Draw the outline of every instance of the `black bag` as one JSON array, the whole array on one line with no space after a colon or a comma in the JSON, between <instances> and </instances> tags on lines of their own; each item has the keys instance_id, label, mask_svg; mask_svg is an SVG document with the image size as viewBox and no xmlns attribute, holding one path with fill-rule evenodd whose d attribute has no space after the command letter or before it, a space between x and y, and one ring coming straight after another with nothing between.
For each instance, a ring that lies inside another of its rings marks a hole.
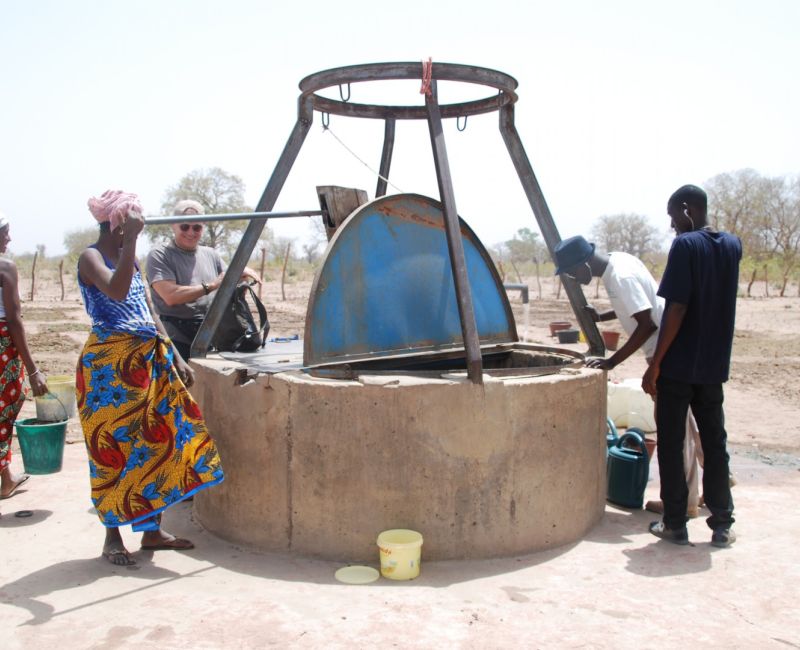
<instances>
[{"instance_id":1,"label":"black bag","mask_svg":"<svg viewBox=\"0 0 800 650\"><path fill-rule=\"evenodd\" d=\"M241 282L236 288L232 297L224 312L214 337L213 344L218 351L245 352L252 352L264 347L270 327L265 307L252 288L252 283ZM246 297L248 293L258 312L259 318L259 326L255 322Z\"/></svg>"},{"instance_id":2,"label":"black bag","mask_svg":"<svg viewBox=\"0 0 800 650\"><path fill-rule=\"evenodd\" d=\"M190 343L186 344L190 346L203 322L203 318L195 319L184 319L166 315L160 315L160 320L164 323L172 324Z\"/></svg>"}]
</instances>

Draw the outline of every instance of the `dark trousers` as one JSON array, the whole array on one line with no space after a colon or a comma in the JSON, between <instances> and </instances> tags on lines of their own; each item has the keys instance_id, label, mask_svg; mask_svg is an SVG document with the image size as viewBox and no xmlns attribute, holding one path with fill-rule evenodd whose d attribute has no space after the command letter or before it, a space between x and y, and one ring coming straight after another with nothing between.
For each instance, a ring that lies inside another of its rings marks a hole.
<instances>
[{"instance_id":1,"label":"dark trousers","mask_svg":"<svg viewBox=\"0 0 800 650\"><path fill-rule=\"evenodd\" d=\"M729 457L726 449L727 435L724 427L723 398L722 384L691 384L660 376L657 382L656 421L658 433L657 451L661 485L661 497L664 507L663 521L666 527L672 529L685 527L688 495L683 459L683 449L686 427L687 412L690 405L698 427L704 456L703 479L704 500L711 514L707 521L708 526L713 530L729 528L733 523L733 502L730 489L729 470Z\"/></svg>"}]
</instances>

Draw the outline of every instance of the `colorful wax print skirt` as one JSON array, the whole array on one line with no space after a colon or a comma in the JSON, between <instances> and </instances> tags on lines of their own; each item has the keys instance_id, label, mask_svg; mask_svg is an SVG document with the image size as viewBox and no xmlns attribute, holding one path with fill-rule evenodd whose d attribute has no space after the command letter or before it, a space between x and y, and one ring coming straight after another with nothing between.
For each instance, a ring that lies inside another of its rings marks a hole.
<instances>
[{"instance_id":1,"label":"colorful wax print skirt","mask_svg":"<svg viewBox=\"0 0 800 650\"><path fill-rule=\"evenodd\" d=\"M103 524L109 528L133 523L134 531L153 530L158 527L157 515L170 506L224 479L217 449L206 428L200 409L179 378L173 363L171 345L161 337L144 337L129 333L111 332L94 327L79 359L76 381L77 403L89 458L92 501Z\"/></svg>"},{"instance_id":2,"label":"colorful wax print skirt","mask_svg":"<svg viewBox=\"0 0 800 650\"><path fill-rule=\"evenodd\" d=\"M9 466L11 461L11 447L13 428L14 423L24 402L25 396L23 389L24 367L11 338L6 321L0 321L0 472Z\"/></svg>"}]
</instances>

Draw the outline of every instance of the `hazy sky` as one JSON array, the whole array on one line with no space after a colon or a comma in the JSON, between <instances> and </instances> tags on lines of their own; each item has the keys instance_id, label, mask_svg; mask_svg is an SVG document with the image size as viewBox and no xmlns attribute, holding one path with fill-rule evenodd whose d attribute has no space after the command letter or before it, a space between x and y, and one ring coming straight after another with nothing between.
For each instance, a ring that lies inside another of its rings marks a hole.
<instances>
[{"instance_id":1,"label":"hazy sky","mask_svg":"<svg viewBox=\"0 0 800 650\"><path fill-rule=\"evenodd\" d=\"M253 206L261 194L296 119L297 84L304 76L327 68L371 62L433 60L495 68L519 81L516 125L562 236L588 232L599 215L636 211L666 229L665 200L681 183L702 183L715 174L749 166L768 176L800 173L800 88L796 78L800 52L800 3L794 0L724 1L565 1L425 2L380 3L357 0L301 3L231 0L48 1L0 0L0 207L12 219L12 252L22 253L44 244L49 255L63 251L64 233L93 225L86 199L111 187L139 193L147 213L158 214L164 191L192 169L217 166L243 177ZM537 226L497 130L497 114L472 117L461 134L450 119L444 125L459 211L488 246L511 237L518 228ZM315 186L333 184L365 188L373 197L376 178L324 131L315 113L315 123L275 209L318 209ZM438 197L426 122L398 123L391 180L403 190ZM330 129L376 169L381 155L382 122L332 116ZM409 104L423 103L415 81L384 88L352 87L352 101L390 99ZM306 237L309 223L300 220L273 226L280 236ZM484 96L483 89L458 89L466 97Z\"/></svg>"}]
</instances>

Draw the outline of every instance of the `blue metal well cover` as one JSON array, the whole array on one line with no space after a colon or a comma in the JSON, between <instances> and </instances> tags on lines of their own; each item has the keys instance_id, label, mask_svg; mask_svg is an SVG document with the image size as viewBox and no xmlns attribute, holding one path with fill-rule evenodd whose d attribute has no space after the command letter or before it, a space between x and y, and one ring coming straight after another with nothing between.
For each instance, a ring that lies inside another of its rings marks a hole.
<instances>
[{"instance_id":1,"label":"blue metal well cover","mask_svg":"<svg viewBox=\"0 0 800 650\"><path fill-rule=\"evenodd\" d=\"M358 208L341 225L330 242L313 283L306 318L304 348L304 365L310 367L374 359L463 349L463 340L445 232L442 203L413 193L380 197ZM459 220L477 327L482 346L518 341L513 315L504 288L489 254L466 223Z\"/></svg>"}]
</instances>

